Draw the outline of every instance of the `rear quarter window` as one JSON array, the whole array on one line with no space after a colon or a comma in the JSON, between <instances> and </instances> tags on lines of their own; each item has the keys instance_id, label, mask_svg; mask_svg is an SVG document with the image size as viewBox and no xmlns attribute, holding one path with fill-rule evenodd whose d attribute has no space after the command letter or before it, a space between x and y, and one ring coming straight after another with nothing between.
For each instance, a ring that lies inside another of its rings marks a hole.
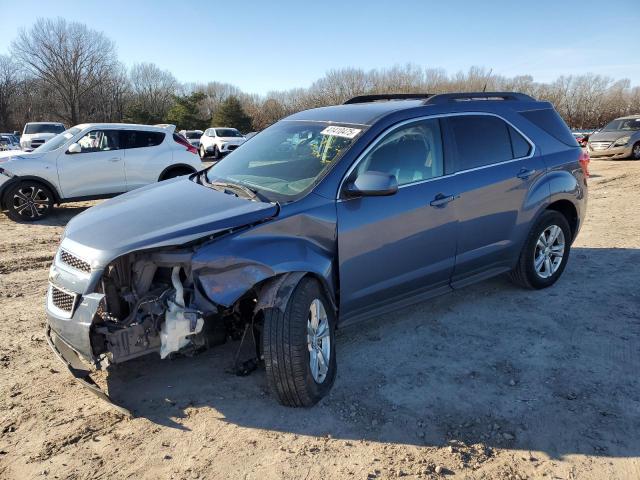
<instances>
[{"instance_id":1,"label":"rear quarter window","mask_svg":"<svg viewBox=\"0 0 640 480\"><path fill-rule=\"evenodd\" d=\"M518 112L524 117L531 122L558 140L567 145L572 146L579 146L575 138L564 121L556 111L551 108L534 110Z\"/></svg>"},{"instance_id":2,"label":"rear quarter window","mask_svg":"<svg viewBox=\"0 0 640 480\"><path fill-rule=\"evenodd\" d=\"M138 148L153 147L159 145L164 141L165 133L160 132L132 130L121 131L121 148L129 148L127 149Z\"/></svg>"},{"instance_id":3,"label":"rear quarter window","mask_svg":"<svg viewBox=\"0 0 640 480\"><path fill-rule=\"evenodd\" d=\"M513 158L520 158L528 156L531 152L532 147L526 139L518 132L514 128L509 125L508 127L511 139L513 154Z\"/></svg>"}]
</instances>

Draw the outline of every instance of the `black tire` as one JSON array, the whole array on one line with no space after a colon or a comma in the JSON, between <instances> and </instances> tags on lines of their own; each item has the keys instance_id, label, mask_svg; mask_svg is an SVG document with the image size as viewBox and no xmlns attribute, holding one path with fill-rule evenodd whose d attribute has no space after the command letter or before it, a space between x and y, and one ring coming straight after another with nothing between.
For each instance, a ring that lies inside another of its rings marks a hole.
<instances>
[{"instance_id":1,"label":"black tire","mask_svg":"<svg viewBox=\"0 0 640 480\"><path fill-rule=\"evenodd\" d=\"M169 179L193 173L193 170L183 167L177 167L171 169L164 173L160 181Z\"/></svg>"},{"instance_id":2,"label":"black tire","mask_svg":"<svg viewBox=\"0 0 640 480\"><path fill-rule=\"evenodd\" d=\"M571 230L567 220L564 215L556 211L548 210L541 215L532 228L526 240L517 264L510 274L510 276L513 282L525 288L532 289L539 289L546 288L554 284L562 274L569 258L572 236ZM564 249L561 260L553 273L544 279L536 270L535 263L535 257L539 250L538 240L543 233L554 226L561 228L564 239Z\"/></svg>"},{"instance_id":3,"label":"black tire","mask_svg":"<svg viewBox=\"0 0 640 480\"><path fill-rule=\"evenodd\" d=\"M54 196L51 190L47 187L39 182L26 180L18 183L10 187L5 194L3 203L7 211L8 217L15 221L22 222L28 222L40 220L45 218L51 213L54 203Z\"/></svg>"},{"instance_id":4,"label":"black tire","mask_svg":"<svg viewBox=\"0 0 640 480\"><path fill-rule=\"evenodd\" d=\"M289 300L284 313L275 308L264 311L263 350L267 380L270 389L282 405L296 407L309 407L314 405L329 392L334 382L337 368L335 349L335 315L319 282L312 278L304 277L296 287ZM310 307L315 299L320 300L325 308L329 326L330 354L326 376L318 383L311 372L310 359L310 348L308 343L307 324L310 317Z\"/></svg>"},{"instance_id":5,"label":"black tire","mask_svg":"<svg viewBox=\"0 0 640 480\"><path fill-rule=\"evenodd\" d=\"M205 159L207 157L206 148L203 146L205 145L200 145L199 151L199 155L201 159Z\"/></svg>"},{"instance_id":6,"label":"black tire","mask_svg":"<svg viewBox=\"0 0 640 480\"><path fill-rule=\"evenodd\" d=\"M216 160L220 159L220 153L218 148L217 145L214 145L212 154L212 158Z\"/></svg>"},{"instance_id":7,"label":"black tire","mask_svg":"<svg viewBox=\"0 0 640 480\"><path fill-rule=\"evenodd\" d=\"M630 159L635 160L640 160L640 142L636 142L632 148L632 152L630 158Z\"/></svg>"}]
</instances>

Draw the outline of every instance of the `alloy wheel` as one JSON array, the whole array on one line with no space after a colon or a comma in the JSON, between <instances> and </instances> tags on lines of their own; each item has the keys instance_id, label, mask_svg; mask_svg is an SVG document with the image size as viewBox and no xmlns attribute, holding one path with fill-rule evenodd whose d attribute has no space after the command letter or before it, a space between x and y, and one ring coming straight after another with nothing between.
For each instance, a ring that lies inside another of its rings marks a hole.
<instances>
[{"instance_id":1,"label":"alloy wheel","mask_svg":"<svg viewBox=\"0 0 640 480\"><path fill-rule=\"evenodd\" d=\"M635 144L632 150L632 155L634 159L640 160L640 142L639 142Z\"/></svg>"},{"instance_id":2,"label":"alloy wheel","mask_svg":"<svg viewBox=\"0 0 640 480\"><path fill-rule=\"evenodd\" d=\"M42 189L34 185L30 185L19 188L15 192L13 198L13 209L20 216L31 219L35 219L43 216L47 214L50 207L50 200L46 192Z\"/></svg>"},{"instance_id":3,"label":"alloy wheel","mask_svg":"<svg viewBox=\"0 0 640 480\"><path fill-rule=\"evenodd\" d=\"M565 238L562 229L556 225L550 225L543 230L538 239L535 246L534 257L534 268L538 276L545 279L551 277L560 268L565 251Z\"/></svg>"},{"instance_id":4,"label":"alloy wheel","mask_svg":"<svg viewBox=\"0 0 640 480\"><path fill-rule=\"evenodd\" d=\"M307 326L307 343L310 356L310 369L315 382L319 384L324 381L329 370L331 351L331 345L329 319L322 301L318 299L314 299L310 304Z\"/></svg>"}]
</instances>

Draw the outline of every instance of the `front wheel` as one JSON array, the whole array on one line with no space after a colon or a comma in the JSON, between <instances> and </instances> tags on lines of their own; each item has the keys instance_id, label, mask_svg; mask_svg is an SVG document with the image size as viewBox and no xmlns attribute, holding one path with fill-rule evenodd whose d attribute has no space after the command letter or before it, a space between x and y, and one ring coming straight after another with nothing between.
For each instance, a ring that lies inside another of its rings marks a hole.
<instances>
[{"instance_id":1,"label":"front wheel","mask_svg":"<svg viewBox=\"0 0 640 480\"><path fill-rule=\"evenodd\" d=\"M632 150L631 159L636 160L640 160L640 142L636 142L632 148Z\"/></svg>"},{"instance_id":2,"label":"front wheel","mask_svg":"<svg viewBox=\"0 0 640 480\"><path fill-rule=\"evenodd\" d=\"M532 228L526 241L517 264L511 274L511 279L517 284L523 287L533 289L540 289L548 287L554 284L562 274L569 257L572 234L568 223L564 215L556 211L550 210L544 212Z\"/></svg>"},{"instance_id":3,"label":"front wheel","mask_svg":"<svg viewBox=\"0 0 640 480\"><path fill-rule=\"evenodd\" d=\"M53 194L49 188L37 182L29 181L23 181L8 189L5 196L4 203L7 210L8 217L15 221L25 221L29 222L43 219L49 215L53 209L54 199Z\"/></svg>"},{"instance_id":4,"label":"front wheel","mask_svg":"<svg viewBox=\"0 0 640 480\"><path fill-rule=\"evenodd\" d=\"M206 154L206 150L204 146L205 145L201 145L199 149L199 154L201 159L205 159L207 155Z\"/></svg>"},{"instance_id":5,"label":"front wheel","mask_svg":"<svg viewBox=\"0 0 640 480\"><path fill-rule=\"evenodd\" d=\"M335 349L335 315L319 282L311 278L303 278L292 293L284 312L274 307L264 312L263 349L267 380L270 388L282 405L297 407L311 407L327 394L333 385L337 368Z\"/></svg>"},{"instance_id":6,"label":"front wheel","mask_svg":"<svg viewBox=\"0 0 640 480\"><path fill-rule=\"evenodd\" d=\"M220 157L220 153L218 148L216 144L215 146L214 144L213 151L212 155L213 159L218 160Z\"/></svg>"}]
</instances>

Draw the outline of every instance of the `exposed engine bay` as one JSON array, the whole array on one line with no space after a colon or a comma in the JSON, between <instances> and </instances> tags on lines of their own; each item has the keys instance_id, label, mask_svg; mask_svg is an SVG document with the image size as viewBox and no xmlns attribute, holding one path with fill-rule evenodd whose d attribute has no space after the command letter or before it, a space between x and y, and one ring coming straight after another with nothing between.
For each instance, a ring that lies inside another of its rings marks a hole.
<instances>
[{"instance_id":1,"label":"exposed engine bay","mask_svg":"<svg viewBox=\"0 0 640 480\"><path fill-rule=\"evenodd\" d=\"M196 287L191 270L191 251L185 250L129 254L117 259L107 267L97 288L105 296L96 314L91 334L91 344L99 366L106 366L111 363L120 363L157 351L163 359L176 353L189 354L215 344L223 343L228 336L238 338L242 325L251 314L251 310L241 311L242 302L230 309L219 310L215 305L197 301Z\"/></svg>"}]
</instances>

